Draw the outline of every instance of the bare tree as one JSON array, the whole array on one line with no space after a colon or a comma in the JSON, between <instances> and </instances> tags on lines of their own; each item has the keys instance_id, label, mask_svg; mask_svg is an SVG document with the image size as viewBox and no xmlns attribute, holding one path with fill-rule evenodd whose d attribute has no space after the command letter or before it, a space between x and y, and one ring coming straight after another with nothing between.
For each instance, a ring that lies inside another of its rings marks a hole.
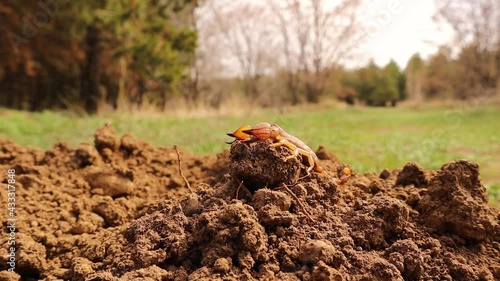
<instances>
[{"instance_id":1,"label":"bare tree","mask_svg":"<svg viewBox=\"0 0 500 281\"><path fill-rule=\"evenodd\" d=\"M204 28L214 30L213 36L218 44L219 58L228 61L227 69L235 69L230 63L234 63L238 66L234 73L227 73L227 75L232 75L236 74L242 78L245 94L250 98L254 100L259 97L260 92L259 85L259 81L264 73L270 73L272 66L268 63L272 62L273 43L274 45L273 33L268 23L269 19L269 14L265 6L255 4L250 2L232 1L206 1L204 5L205 11L209 12L211 16L206 22L211 27L205 26Z\"/></svg>"},{"instance_id":2,"label":"bare tree","mask_svg":"<svg viewBox=\"0 0 500 281\"><path fill-rule=\"evenodd\" d=\"M289 30L289 19L288 21L284 13L282 12L282 8L276 2L271 0L269 3L275 15L277 16L279 32L281 32L283 42L282 42L285 65L286 77L286 88L290 95L290 100L293 105L300 103L300 87L298 73L298 69L294 60L292 46L291 42L292 40ZM287 6L297 13L296 18L302 19L299 7L298 9L299 1L290 2ZM305 42L307 39L307 33L300 31L299 42L301 38ZM303 48L301 50L302 58L306 55ZM298 45L305 46L305 43Z\"/></svg>"},{"instance_id":3,"label":"bare tree","mask_svg":"<svg viewBox=\"0 0 500 281\"><path fill-rule=\"evenodd\" d=\"M497 0L479 0L475 1L465 0L452 0L436 1L437 11L434 18L437 22L449 24L455 33L455 44L462 50L464 59L461 61L468 64L465 68L466 74L463 83L468 84L474 83L475 89L468 88L475 93L489 94L496 91L496 95L500 95L500 2ZM474 56L470 55L472 49Z\"/></svg>"},{"instance_id":4,"label":"bare tree","mask_svg":"<svg viewBox=\"0 0 500 281\"><path fill-rule=\"evenodd\" d=\"M289 78L288 84L294 86L293 82L298 76L305 90L307 102L318 102L320 95L324 92L326 83L331 76L332 72L360 43L363 36L362 26L359 20L359 8L362 2L361 0L341 0L334 6L321 0L287 0L283 6L283 1L268 0L277 18L282 36L282 43L285 56L286 66L293 74ZM295 90L289 85L289 90ZM292 91L292 97L296 93Z\"/></svg>"},{"instance_id":5,"label":"bare tree","mask_svg":"<svg viewBox=\"0 0 500 281\"><path fill-rule=\"evenodd\" d=\"M200 23L200 54L205 53L204 60L211 60L215 63L221 63L225 71L218 72L219 77L231 77L238 76L242 78L245 94L253 100L263 95L262 75L285 73L285 83L290 102L294 105L303 101L301 93L305 93L304 99L309 102L317 102L325 90L334 70L343 62L360 43L364 34L359 18L361 0L338 0L334 6L330 1L314 0L279 0L255 1L206 0L202 2L198 13L203 15L203 23Z\"/></svg>"}]
</instances>

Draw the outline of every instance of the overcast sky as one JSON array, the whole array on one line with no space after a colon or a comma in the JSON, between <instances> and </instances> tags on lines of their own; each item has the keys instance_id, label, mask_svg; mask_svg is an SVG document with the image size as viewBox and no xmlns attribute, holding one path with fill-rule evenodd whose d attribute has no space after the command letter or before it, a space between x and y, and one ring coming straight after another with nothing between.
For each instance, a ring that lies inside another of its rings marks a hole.
<instances>
[{"instance_id":1,"label":"overcast sky","mask_svg":"<svg viewBox=\"0 0 500 281\"><path fill-rule=\"evenodd\" d=\"M401 67L405 67L408 60L414 53L418 52L425 58L436 52L439 45L450 42L452 37L450 31L439 28L432 19L432 17L435 11L434 0L373 0L366 9L367 17L367 21L373 31L369 34L367 42L359 49L359 56L356 56L358 62L354 62L353 66L363 65L371 58L379 65L385 65L392 57Z\"/></svg>"}]
</instances>

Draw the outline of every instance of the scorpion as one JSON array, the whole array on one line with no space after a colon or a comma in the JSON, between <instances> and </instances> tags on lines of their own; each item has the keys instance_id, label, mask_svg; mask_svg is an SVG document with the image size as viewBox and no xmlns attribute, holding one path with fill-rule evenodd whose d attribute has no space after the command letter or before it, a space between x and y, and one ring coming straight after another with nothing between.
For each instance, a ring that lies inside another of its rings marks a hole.
<instances>
[{"instance_id":1,"label":"scorpion","mask_svg":"<svg viewBox=\"0 0 500 281\"><path fill-rule=\"evenodd\" d=\"M283 145L287 147L292 151L292 155L286 156L285 161L301 155L307 158L308 167L306 171L308 176L313 169L316 173L321 173L325 170L319 165L319 159L310 147L298 138L288 133L276 124L271 124L267 122L261 122L252 127L249 125L245 125L239 128L235 131L231 133L227 133L228 136L236 138L234 140L226 143L231 144L236 141L248 142L262 140L271 140L272 142L271 147L279 146ZM344 176L334 182L341 184L347 181L351 174L351 171L347 168L343 169Z\"/></svg>"}]
</instances>

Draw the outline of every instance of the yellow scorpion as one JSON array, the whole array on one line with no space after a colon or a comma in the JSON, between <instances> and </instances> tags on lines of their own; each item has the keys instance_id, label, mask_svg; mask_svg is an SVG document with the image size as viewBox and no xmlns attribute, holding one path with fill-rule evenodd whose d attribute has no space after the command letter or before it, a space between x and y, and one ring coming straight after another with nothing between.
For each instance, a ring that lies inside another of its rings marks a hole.
<instances>
[{"instance_id":1,"label":"yellow scorpion","mask_svg":"<svg viewBox=\"0 0 500 281\"><path fill-rule=\"evenodd\" d=\"M248 125L242 126L232 133L227 133L228 136L236 138L235 140L226 143L230 144L237 140L242 141L271 140L273 142L270 146L277 146L284 145L293 151L292 155L286 157L285 161L298 156L299 154L307 158L308 166L307 171L308 175L312 170L319 173L323 172L323 168L318 163L319 159L311 148L301 140L285 131L279 126L276 124L272 124L265 122L261 122L252 127ZM344 183L351 174L351 172L347 167L342 170L345 175L336 183Z\"/></svg>"}]
</instances>

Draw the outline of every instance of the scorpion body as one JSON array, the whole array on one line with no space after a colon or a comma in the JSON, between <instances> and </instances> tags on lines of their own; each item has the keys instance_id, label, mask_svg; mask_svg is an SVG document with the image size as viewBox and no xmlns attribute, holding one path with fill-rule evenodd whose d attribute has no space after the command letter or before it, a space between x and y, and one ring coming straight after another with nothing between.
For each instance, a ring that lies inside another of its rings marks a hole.
<instances>
[{"instance_id":1,"label":"scorpion body","mask_svg":"<svg viewBox=\"0 0 500 281\"><path fill-rule=\"evenodd\" d=\"M265 122L261 122L254 126L246 125L242 126L232 133L227 133L227 135L235 138L235 140L226 143L230 144L236 141L241 141L248 142L262 140L272 140L272 147L283 145L292 150L292 155L286 157L285 161L300 155L304 156L307 159L308 167L306 171L308 175L314 170L315 172L322 173L323 169L319 164L319 159L312 149L302 141L296 137L288 133L276 124L272 124ZM346 167L342 169L343 175L338 179L334 179L336 184L344 184L351 175L351 171Z\"/></svg>"},{"instance_id":2,"label":"scorpion body","mask_svg":"<svg viewBox=\"0 0 500 281\"><path fill-rule=\"evenodd\" d=\"M276 124L272 124L265 122L261 122L253 127L246 125L239 128L234 133L228 133L228 135L235 138L235 140L247 141L266 140L270 139L273 143L270 146L278 146L283 145L292 150L292 155L288 156L285 160L293 158L299 155L306 157L308 164L307 172L308 174L313 170L319 173L323 171L322 167L318 164L319 159L310 147L298 138L288 133Z\"/></svg>"}]
</instances>

